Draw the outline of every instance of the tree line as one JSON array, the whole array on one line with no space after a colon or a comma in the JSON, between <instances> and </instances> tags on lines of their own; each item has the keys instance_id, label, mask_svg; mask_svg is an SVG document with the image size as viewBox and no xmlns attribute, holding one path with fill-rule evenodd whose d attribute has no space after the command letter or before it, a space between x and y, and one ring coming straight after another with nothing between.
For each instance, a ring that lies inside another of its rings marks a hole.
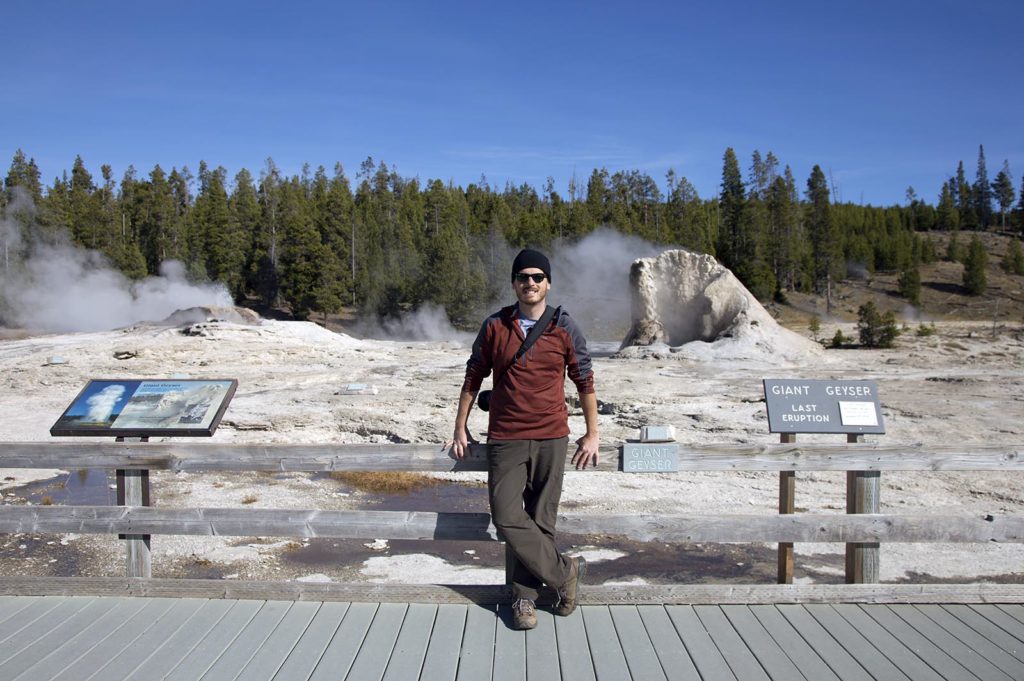
<instances>
[{"instance_id":1,"label":"tree line","mask_svg":"<svg viewBox=\"0 0 1024 681\"><path fill-rule=\"evenodd\" d=\"M70 170L44 187L36 163L20 150L14 155L0 194L0 210L21 234L4 230L0 265L7 273L31 256L38 244L69 238L74 244L103 253L114 267L133 280L157 273L163 260L183 261L192 280L224 282L237 301L288 308L298 319L351 307L364 315L395 316L426 303L441 305L456 326L474 326L491 301L506 291L511 252L526 246L546 248L579 240L603 224L664 246L679 246L717 256L760 300L783 299L787 290L829 294L832 283L847 276L849 268L900 272L901 291L914 303L920 286L919 265L939 257L927 232L1022 226L1024 186L1018 201L1008 163L990 183L981 147L974 183L966 180L962 161L940 190L934 206L907 189L907 204L882 207L835 202L825 173L817 165L803 184L771 153L754 152L745 175L732 148L725 150L719 196L702 198L688 179L669 169L663 187L639 170L594 169L584 183L573 175L563 196L550 177L539 191L528 183L492 187L484 177L464 188L440 181L405 177L386 164L367 157L351 180L339 163L329 172L322 166L287 177L269 158L257 177L244 168L229 180L226 169L201 162L195 176L187 168L164 170L159 164L143 177L131 166L117 182L109 165L102 165L97 180L78 156ZM945 256L967 259L955 251Z\"/></svg>"}]
</instances>

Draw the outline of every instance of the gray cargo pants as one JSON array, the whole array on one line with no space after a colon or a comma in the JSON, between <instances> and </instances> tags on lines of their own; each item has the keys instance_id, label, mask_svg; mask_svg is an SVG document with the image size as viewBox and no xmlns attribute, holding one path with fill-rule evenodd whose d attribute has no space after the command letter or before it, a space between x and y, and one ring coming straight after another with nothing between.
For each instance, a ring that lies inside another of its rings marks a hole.
<instances>
[{"instance_id":1,"label":"gray cargo pants","mask_svg":"<svg viewBox=\"0 0 1024 681\"><path fill-rule=\"evenodd\" d=\"M549 440L488 440L488 486L492 520L499 534L512 550L514 557L510 571L514 599L525 598L536 601L542 583L554 588L561 587L570 575L570 561L559 552L554 541L554 536L568 444L568 437Z\"/></svg>"}]
</instances>

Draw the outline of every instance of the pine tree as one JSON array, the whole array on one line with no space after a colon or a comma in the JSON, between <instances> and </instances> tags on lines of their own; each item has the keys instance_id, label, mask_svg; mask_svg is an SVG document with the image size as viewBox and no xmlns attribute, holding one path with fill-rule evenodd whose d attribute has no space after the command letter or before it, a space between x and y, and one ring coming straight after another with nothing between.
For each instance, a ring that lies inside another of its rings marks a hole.
<instances>
[{"instance_id":1,"label":"pine tree","mask_svg":"<svg viewBox=\"0 0 1024 681\"><path fill-rule=\"evenodd\" d=\"M139 243L149 273L158 273L162 262L175 256L176 219L175 198L166 175L158 164L150 174L148 182L140 183L135 187L137 216L136 225Z\"/></svg>"},{"instance_id":2,"label":"pine tree","mask_svg":"<svg viewBox=\"0 0 1024 681\"><path fill-rule=\"evenodd\" d=\"M905 268L900 274L898 280L898 284L900 295L916 306L920 304L921 280L920 269L916 263L912 263Z\"/></svg>"},{"instance_id":3,"label":"pine tree","mask_svg":"<svg viewBox=\"0 0 1024 681\"><path fill-rule=\"evenodd\" d=\"M743 213L745 202L745 190L737 158L731 146L725 152L723 159L722 181L719 200L720 228L717 250L719 260L729 269L736 271L745 248L742 230Z\"/></svg>"},{"instance_id":4,"label":"pine tree","mask_svg":"<svg viewBox=\"0 0 1024 681\"><path fill-rule=\"evenodd\" d=\"M237 264L238 273L227 277L229 288L236 302L242 300L252 283L250 273L259 269L253 258L260 232L261 210L257 193L251 173L243 167L235 176L233 190L228 201L228 232L238 235L242 256ZM235 288L230 288L233 281Z\"/></svg>"},{"instance_id":5,"label":"pine tree","mask_svg":"<svg viewBox=\"0 0 1024 681\"><path fill-rule=\"evenodd\" d=\"M858 332L861 345L873 348L891 348L899 332L895 318L895 314L890 310L883 314L879 313L873 301L869 301L858 308Z\"/></svg>"},{"instance_id":6,"label":"pine tree","mask_svg":"<svg viewBox=\"0 0 1024 681\"><path fill-rule=\"evenodd\" d=\"M40 172L34 159L26 159L24 152L19 148L14 155L6 177L4 183L6 198L5 204L13 203L13 193L16 187L20 187L31 201L33 206L38 206L42 198L42 184L40 178Z\"/></svg>"},{"instance_id":7,"label":"pine tree","mask_svg":"<svg viewBox=\"0 0 1024 681\"><path fill-rule=\"evenodd\" d=\"M304 319L324 301L318 300L317 289L320 282L319 267L324 255L324 249L313 223L305 198L305 188L302 180L298 175L281 184L277 219L280 230L279 257L280 294L290 307L293 315L299 319ZM339 300L335 306L341 306Z\"/></svg>"},{"instance_id":8,"label":"pine tree","mask_svg":"<svg viewBox=\"0 0 1024 681\"><path fill-rule=\"evenodd\" d=\"M960 221L959 228L966 230L973 230L980 227L971 185L967 182L963 162L959 161L954 181L956 206L959 213Z\"/></svg>"},{"instance_id":9,"label":"pine tree","mask_svg":"<svg viewBox=\"0 0 1024 681\"><path fill-rule=\"evenodd\" d=\"M963 260L964 256L959 240L959 232L954 231L951 235L947 245L945 256L945 260L949 262L959 262Z\"/></svg>"},{"instance_id":10,"label":"pine tree","mask_svg":"<svg viewBox=\"0 0 1024 681\"><path fill-rule=\"evenodd\" d=\"M173 167L167 178L173 201L173 212L168 231L168 252L166 258L177 260L186 263L191 262L189 250L190 240L188 217L192 207L192 198L190 186L193 178L188 168L183 166L181 170Z\"/></svg>"},{"instance_id":11,"label":"pine tree","mask_svg":"<svg viewBox=\"0 0 1024 681\"><path fill-rule=\"evenodd\" d=\"M200 188L193 209L193 223L196 233L194 239L204 241L203 249L193 256L193 262L203 262L206 275L212 280L221 281L236 298L242 289L243 269L247 254L246 233L240 224L233 220L226 185L227 170L221 166L211 171L202 164L199 172Z\"/></svg>"},{"instance_id":12,"label":"pine tree","mask_svg":"<svg viewBox=\"0 0 1024 681\"><path fill-rule=\"evenodd\" d=\"M11 266L12 261L22 261L31 245L30 236L42 203L42 193L39 170L33 159L27 159L19 148L13 157L11 165L3 184L4 191L0 191L0 221L5 217L8 222L7 226L0 222L0 267L6 272Z\"/></svg>"},{"instance_id":13,"label":"pine tree","mask_svg":"<svg viewBox=\"0 0 1024 681\"><path fill-rule=\"evenodd\" d=\"M976 180L973 188L974 206L978 217L980 229L985 229L990 226L992 214L992 188L988 179L983 145L980 145L977 165Z\"/></svg>"},{"instance_id":14,"label":"pine tree","mask_svg":"<svg viewBox=\"0 0 1024 681\"><path fill-rule=\"evenodd\" d=\"M1009 243L1001 265L1005 271L1011 274L1020 275L1024 275L1024 250L1022 250L1020 239L1012 238Z\"/></svg>"},{"instance_id":15,"label":"pine tree","mask_svg":"<svg viewBox=\"0 0 1024 681\"><path fill-rule=\"evenodd\" d=\"M69 211L71 234L76 243L90 249L99 249L103 246L100 240L101 234L101 223L98 203L94 194L96 188L92 177L80 156L76 156L71 173L71 182L69 190Z\"/></svg>"},{"instance_id":16,"label":"pine tree","mask_svg":"<svg viewBox=\"0 0 1024 681\"><path fill-rule=\"evenodd\" d=\"M959 212L955 204L950 182L944 183L940 194L937 215L937 228L944 231L952 231L959 228Z\"/></svg>"},{"instance_id":17,"label":"pine tree","mask_svg":"<svg viewBox=\"0 0 1024 681\"><path fill-rule=\"evenodd\" d=\"M992 192L1000 208L1001 226L1004 230L1006 227L1006 216L1014 201L1015 197L1015 193L1012 178L1009 167L1008 160L1004 160L1003 167L991 185Z\"/></svg>"},{"instance_id":18,"label":"pine tree","mask_svg":"<svg viewBox=\"0 0 1024 681\"><path fill-rule=\"evenodd\" d=\"M987 267L987 253L979 237L976 235L972 238L964 264L963 283L968 295L981 295L986 291L987 285L986 271Z\"/></svg>"},{"instance_id":19,"label":"pine tree","mask_svg":"<svg viewBox=\"0 0 1024 681\"><path fill-rule=\"evenodd\" d=\"M1024 250L1021 249L1021 243L1019 239L1015 238L1010 240L1010 244L1007 247L1007 251L1006 255L1002 256L1002 269L1011 274L1024 274Z\"/></svg>"},{"instance_id":20,"label":"pine tree","mask_svg":"<svg viewBox=\"0 0 1024 681\"><path fill-rule=\"evenodd\" d=\"M258 190L258 199L260 207L260 218L258 228L254 236L252 253L248 275L249 287L261 300L264 305L272 306L277 304L280 286L279 274L280 220L281 176L273 160L269 157L261 174Z\"/></svg>"},{"instance_id":21,"label":"pine tree","mask_svg":"<svg viewBox=\"0 0 1024 681\"><path fill-rule=\"evenodd\" d=\"M821 166L815 165L807 182L808 210L808 232L811 244L814 267L814 282L816 290L825 292L829 309L831 308L831 292L833 280L840 276L843 264L841 256L842 248L839 231L832 216L828 187Z\"/></svg>"}]
</instances>

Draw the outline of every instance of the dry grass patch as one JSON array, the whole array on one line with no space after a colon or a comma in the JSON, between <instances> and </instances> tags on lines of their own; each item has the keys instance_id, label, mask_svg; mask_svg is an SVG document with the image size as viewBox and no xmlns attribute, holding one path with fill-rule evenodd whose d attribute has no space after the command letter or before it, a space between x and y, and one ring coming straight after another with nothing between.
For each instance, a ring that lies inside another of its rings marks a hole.
<instances>
[{"instance_id":1,"label":"dry grass patch","mask_svg":"<svg viewBox=\"0 0 1024 681\"><path fill-rule=\"evenodd\" d=\"M250 494L244 497L241 501L242 504L247 505L252 504L258 501L258 496Z\"/></svg>"},{"instance_id":2,"label":"dry grass patch","mask_svg":"<svg viewBox=\"0 0 1024 681\"><path fill-rule=\"evenodd\" d=\"M335 471L330 473L330 477L358 490L375 493L407 493L419 489L440 484L441 480L423 474L406 472L369 472L347 471Z\"/></svg>"}]
</instances>

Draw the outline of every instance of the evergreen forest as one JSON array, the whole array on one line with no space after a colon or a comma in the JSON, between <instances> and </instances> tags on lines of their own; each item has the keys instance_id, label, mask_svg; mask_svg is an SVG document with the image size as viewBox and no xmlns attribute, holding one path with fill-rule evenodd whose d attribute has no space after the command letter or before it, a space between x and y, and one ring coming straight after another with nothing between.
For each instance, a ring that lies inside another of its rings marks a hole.
<instances>
[{"instance_id":1,"label":"evergreen forest","mask_svg":"<svg viewBox=\"0 0 1024 681\"><path fill-rule=\"evenodd\" d=\"M0 210L9 229L1 230L0 265L6 274L30 257L38 244L65 241L102 253L112 266L133 280L158 273L163 260L183 262L193 282L221 281L240 304L284 309L299 320L350 308L360 315L390 318L428 303L443 307L454 325L473 329L492 300L507 291L511 255L523 246L547 249L576 241L603 225L662 246L682 247L716 256L761 300L784 300L787 291L825 293L852 269L898 272L907 299L912 302L918 265L943 257L967 259L969 252L937 254L928 232L990 229L1019 232L1024 224L1024 187L1017 193L1008 164L990 181L982 146L970 180L961 161L929 202L908 187L905 205L878 207L836 201L829 179L819 165L800 181L771 153L754 152L745 171L732 148L724 152L719 195L702 198L688 179L670 169L662 184L641 171L594 169L587 178L572 177L563 195L550 177L540 190L527 184L491 187L485 177L466 187L402 176L386 164L367 157L351 179L339 164L286 177L269 158L257 176L244 168L229 178L226 169L201 162L195 175L187 169L155 167L143 176L131 166L118 181L107 164L96 177L78 156L69 172L44 186L36 162L19 150L11 162L0 197Z\"/></svg>"}]
</instances>

